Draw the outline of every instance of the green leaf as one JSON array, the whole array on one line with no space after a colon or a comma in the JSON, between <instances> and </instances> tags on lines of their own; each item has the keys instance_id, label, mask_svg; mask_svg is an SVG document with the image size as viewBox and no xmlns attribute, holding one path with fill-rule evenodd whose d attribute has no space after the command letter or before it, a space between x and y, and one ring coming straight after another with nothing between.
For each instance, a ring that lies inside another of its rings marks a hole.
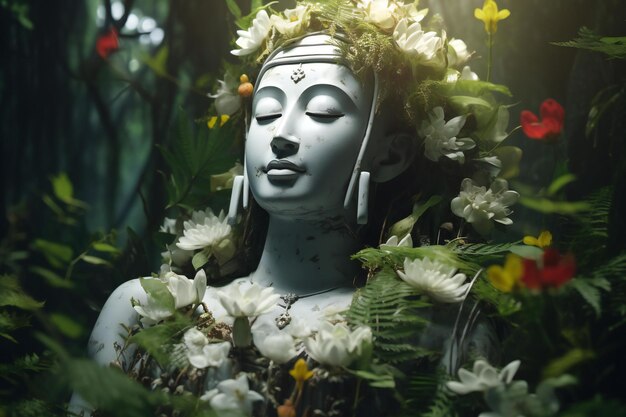
<instances>
[{"instance_id":1,"label":"green leaf","mask_svg":"<svg viewBox=\"0 0 626 417\"><path fill-rule=\"evenodd\" d=\"M110 262L104 259L97 257L89 255L84 255L80 258L85 262L95 265L106 265L110 266L111 264Z\"/></svg>"},{"instance_id":2,"label":"green leaf","mask_svg":"<svg viewBox=\"0 0 626 417\"><path fill-rule=\"evenodd\" d=\"M576 180L576 176L572 174L566 174L560 176L553 181L548 188L547 193L548 196L553 196L561 190L566 185L571 183Z\"/></svg>"},{"instance_id":3,"label":"green leaf","mask_svg":"<svg viewBox=\"0 0 626 417\"><path fill-rule=\"evenodd\" d=\"M239 7L235 1L236 0L226 0L227 5L229 10L234 17L236 18L234 19L240 19L242 15L241 9Z\"/></svg>"},{"instance_id":4,"label":"green leaf","mask_svg":"<svg viewBox=\"0 0 626 417\"><path fill-rule=\"evenodd\" d=\"M209 260L209 256L206 251L202 250L194 255L192 259L192 264L195 270L197 270L204 266Z\"/></svg>"},{"instance_id":5,"label":"green leaf","mask_svg":"<svg viewBox=\"0 0 626 417\"><path fill-rule=\"evenodd\" d=\"M156 54L152 57L148 55L143 56L142 61L159 76L164 77L168 77L169 75L167 71L167 62L169 55L169 49L166 45L159 48Z\"/></svg>"},{"instance_id":6,"label":"green leaf","mask_svg":"<svg viewBox=\"0 0 626 417\"><path fill-rule=\"evenodd\" d=\"M158 325L143 329L129 338L129 343L135 343L139 346L144 349L157 360L161 366L169 366L172 361L172 346L180 341L183 331L193 326L191 319L177 313L172 320L163 322Z\"/></svg>"},{"instance_id":7,"label":"green leaf","mask_svg":"<svg viewBox=\"0 0 626 417\"><path fill-rule=\"evenodd\" d=\"M140 278L140 283L145 292L160 306L173 313L175 310L175 300L165 283L158 279L146 278Z\"/></svg>"},{"instance_id":8,"label":"green leaf","mask_svg":"<svg viewBox=\"0 0 626 417\"><path fill-rule=\"evenodd\" d=\"M502 164L501 170L498 176L499 178L510 179L518 176L520 170L519 166L522 156L522 150L515 146L500 146L491 152L494 156L498 157Z\"/></svg>"},{"instance_id":9,"label":"green leaf","mask_svg":"<svg viewBox=\"0 0 626 417\"><path fill-rule=\"evenodd\" d=\"M92 246L94 250L101 252L110 253L116 253L114 254L120 253L120 250L114 246L110 244L102 242L94 242Z\"/></svg>"},{"instance_id":10,"label":"green leaf","mask_svg":"<svg viewBox=\"0 0 626 417\"><path fill-rule=\"evenodd\" d=\"M418 202L413 206L412 213L408 217L397 222L390 229L389 236L396 236L401 239L412 231L415 224L428 209L438 204L442 201L442 197L438 195L433 195L425 203L421 204Z\"/></svg>"},{"instance_id":11,"label":"green leaf","mask_svg":"<svg viewBox=\"0 0 626 417\"><path fill-rule=\"evenodd\" d=\"M75 339L81 336L83 330L81 325L74 320L70 317L66 315L58 313L53 313L48 316L52 323L65 335L71 338Z\"/></svg>"},{"instance_id":12,"label":"green leaf","mask_svg":"<svg viewBox=\"0 0 626 417\"><path fill-rule=\"evenodd\" d=\"M65 289L73 288L74 285L72 281L64 279L53 271L48 269L36 266L34 266L29 268L30 271L40 276L45 279L48 284L54 287L61 288L67 288Z\"/></svg>"},{"instance_id":13,"label":"green leaf","mask_svg":"<svg viewBox=\"0 0 626 417\"><path fill-rule=\"evenodd\" d=\"M448 98L448 103L459 113L466 113L470 112L470 106L477 106L491 109L492 105L485 100L477 97L467 96L460 96L452 96Z\"/></svg>"},{"instance_id":14,"label":"green leaf","mask_svg":"<svg viewBox=\"0 0 626 417\"><path fill-rule=\"evenodd\" d=\"M33 247L43 253L49 263L55 267L62 267L68 264L72 260L73 254L72 248L66 245L42 239L36 239L33 243Z\"/></svg>"},{"instance_id":15,"label":"green leaf","mask_svg":"<svg viewBox=\"0 0 626 417\"><path fill-rule=\"evenodd\" d=\"M558 214L569 215L587 211L591 208L587 202L583 201L576 202L560 201L551 200L546 198L538 198L522 196L519 201L522 205L542 213L553 214Z\"/></svg>"},{"instance_id":16,"label":"green leaf","mask_svg":"<svg viewBox=\"0 0 626 417\"><path fill-rule=\"evenodd\" d=\"M457 80L452 90L457 94L461 93L465 95L476 96L476 97L481 96L486 93L495 92L511 97L512 97L512 94L508 87L504 85L499 85L484 81Z\"/></svg>"},{"instance_id":17,"label":"green leaf","mask_svg":"<svg viewBox=\"0 0 626 417\"><path fill-rule=\"evenodd\" d=\"M540 247L525 245L514 245L516 246L511 246L510 251L515 254L523 258L535 260L541 259L543 255L543 251Z\"/></svg>"},{"instance_id":18,"label":"green leaf","mask_svg":"<svg viewBox=\"0 0 626 417\"><path fill-rule=\"evenodd\" d=\"M66 173L63 172L58 175L51 178L54 194L58 199L62 201L67 203L73 201L73 186Z\"/></svg>"},{"instance_id":19,"label":"green leaf","mask_svg":"<svg viewBox=\"0 0 626 417\"><path fill-rule=\"evenodd\" d=\"M392 389L396 386L394 378L392 374L386 373L373 372L362 370L347 370L351 373L362 379L366 380L371 387Z\"/></svg>"},{"instance_id":20,"label":"green leaf","mask_svg":"<svg viewBox=\"0 0 626 417\"><path fill-rule=\"evenodd\" d=\"M594 358L595 356L594 351L578 348L573 348L564 355L558 358L553 360L544 368L543 373L544 378L551 378L560 376L564 374L573 367L579 364Z\"/></svg>"},{"instance_id":21,"label":"green leaf","mask_svg":"<svg viewBox=\"0 0 626 417\"><path fill-rule=\"evenodd\" d=\"M597 317L600 317L602 311L601 306L601 296L600 289L604 290L608 292L611 288L610 282L604 278L600 277L589 279L577 277L570 281L570 284L593 309Z\"/></svg>"},{"instance_id":22,"label":"green leaf","mask_svg":"<svg viewBox=\"0 0 626 417\"><path fill-rule=\"evenodd\" d=\"M17 278L9 275L0 276L0 307L6 306L10 306L29 311L40 309L45 303L36 301L32 297L25 293L21 287Z\"/></svg>"}]
</instances>

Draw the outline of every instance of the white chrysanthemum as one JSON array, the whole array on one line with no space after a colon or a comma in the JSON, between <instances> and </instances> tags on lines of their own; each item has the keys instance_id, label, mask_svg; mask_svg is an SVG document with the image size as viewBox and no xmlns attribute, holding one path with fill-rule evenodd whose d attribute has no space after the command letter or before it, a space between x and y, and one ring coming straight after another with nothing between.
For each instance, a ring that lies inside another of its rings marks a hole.
<instances>
[{"instance_id":1,"label":"white chrysanthemum","mask_svg":"<svg viewBox=\"0 0 626 417\"><path fill-rule=\"evenodd\" d=\"M365 326L359 327L351 331L345 323L340 323L332 324L328 322L322 322L315 336L307 338L304 342L306 350L310 357L322 364L333 366L347 366L362 354L364 344L372 342L372 333L370 328Z\"/></svg>"},{"instance_id":2,"label":"white chrysanthemum","mask_svg":"<svg viewBox=\"0 0 626 417\"><path fill-rule=\"evenodd\" d=\"M277 31L286 37L291 38L299 35L308 27L310 12L309 6L299 5L292 9L288 9L284 10L284 17L277 15L272 15L270 19Z\"/></svg>"},{"instance_id":3,"label":"white chrysanthemum","mask_svg":"<svg viewBox=\"0 0 626 417\"><path fill-rule=\"evenodd\" d=\"M448 66L458 68L465 64L471 57L472 54L469 52L466 44L463 40L452 38L448 43L447 57L448 59Z\"/></svg>"},{"instance_id":4,"label":"white chrysanthemum","mask_svg":"<svg viewBox=\"0 0 626 417\"><path fill-rule=\"evenodd\" d=\"M239 84L235 78L235 77L228 73L226 73L223 80L218 80L219 86L216 94L208 94L208 97L215 99L215 105L218 115L226 115L231 116L239 110L241 106L241 98L237 91Z\"/></svg>"},{"instance_id":5,"label":"white chrysanthemum","mask_svg":"<svg viewBox=\"0 0 626 417\"><path fill-rule=\"evenodd\" d=\"M493 181L489 190L482 186L476 186L471 179L466 178L462 181L460 194L451 201L451 209L454 214L465 219L469 223L480 233L486 233L490 231L493 226L492 220L505 225L509 225L514 222L508 217L512 212L508 207L516 203L519 197L517 192L509 190L507 181L503 179L497 179Z\"/></svg>"},{"instance_id":6,"label":"white chrysanthemum","mask_svg":"<svg viewBox=\"0 0 626 417\"><path fill-rule=\"evenodd\" d=\"M177 220L174 218L169 218L165 217L164 220L162 227L161 225L159 231L165 233L172 234L176 235L178 232L176 224L177 224Z\"/></svg>"},{"instance_id":7,"label":"white chrysanthemum","mask_svg":"<svg viewBox=\"0 0 626 417\"><path fill-rule=\"evenodd\" d=\"M400 49L405 52L417 56L418 60L421 65L439 68L444 67L446 58L444 49L445 37L445 31L441 36L437 36L437 32L423 32L420 22L415 22L411 23L411 20L405 18L400 21L395 28L393 34L393 38Z\"/></svg>"},{"instance_id":8,"label":"white chrysanthemum","mask_svg":"<svg viewBox=\"0 0 626 417\"><path fill-rule=\"evenodd\" d=\"M273 287L263 287L255 283L239 282L234 282L224 287L222 290L217 292L220 302L228 314L233 317L255 317L267 313L273 308L281 295L275 293Z\"/></svg>"},{"instance_id":9,"label":"white chrysanthemum","mask_svg":"<svg viewBox=\"0 0 626 417\"><path fill-rule=\"evenodd\" d=\"M236 34L240 37L236 40L236 44L242 49L232 50L231 54L238 56L248 55L256 51L260 47L267 37L271 29L272 25L269 16L265 10L260 10L257 14L248 30L246 31L242 30L238 30Z\"/></svg>"},{"instance_id":10,"label":"white chrysanthemum","mask_svg":"<svg viewBox=\"0 0 626 417\"><path fill-rule=\"evenodd\" d=\"M457 273L457 268L443 263L437 260L432 260L426 258L411 260L407 258L404 261L404 271L397 271L400 278L416 289L426 294L436 301L444 303L453 303L463 301L470 283L465 284L466 278L465 274Z\"/></svg>"},{"instance_id":11,"label":"white chrysanthemum","mask_svg":"<svg viewBox=\"0 0 626 417\"><path fill-rule=\"evenodd\" d=\"M499 372L485 360L480 359L475 361L471 372L463 368L459 369L458 374L460 382L454 381L450 381L446 383L447 388L451 391L457 394L466 394L472 392L482 392L492 388L511 383L512 380L519 367L521 362L518 360L513 361L506 366Z\"/></svg>"},{"instance_id":12,"label":"white chrysanthemum","mask_svg":"<svg viewBox=\"0 0 626 417\"><path fill-rule=\"evenodd\" d=\"M471 149L475 147L475 142L470 138L456 138L466 121L466 116L458 116L446 122L444 116L444 112L442 107L436 107L428 114L428 120L424 120L418 132L419 136L424 139L425 151L425 156L431 160L437 162L442 155L452 160L464 163L465 159L464 151Z\"/></svg>"},{"instance_id":13,"label":"white chrysanthemum","mask_svg":"<svg viewBox=\"0 0 626 417\"><path fill-rule=\"evenodd\" d=\"M210 208L205 211L197 211L192 214L192 219L184 222L184 231L177 244L178 247L185 250L190 250L203 249L207 247L217 247L223 240L230 240L231 236L231 227L227 222L226 216L222 210L216 217Z\"/></svg>"},{"instance_id":14,"label":"white chrysanthemum","mask_svg":"<svg viewBox=\"0 0 626 417\"><path fill-rule=\"evenodd\" d=\"M209 401L212 408L217 411L217 415L226 417L227 416L231 417L252 416L253 402L263 400L263 396L256 392L249 389L249 385L246 373L242 373L235 379L224 380L217 385L217 388L206 392L200 399L204 401Z\"/></svg>"}]
</instances>

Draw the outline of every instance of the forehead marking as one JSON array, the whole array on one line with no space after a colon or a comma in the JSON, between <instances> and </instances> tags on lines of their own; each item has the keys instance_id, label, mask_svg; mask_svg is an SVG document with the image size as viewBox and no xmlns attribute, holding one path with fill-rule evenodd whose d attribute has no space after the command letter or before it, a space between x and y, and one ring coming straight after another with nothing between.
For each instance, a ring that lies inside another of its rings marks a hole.
<instances>
[{"instance_id":1,"label":"forehead marking","mask_svg":"<svg viewBox=\"0 0 626 417\"><path fill-rule=\"evenodd\" d=\"M305 78L306 75L303 68L302 69L302 64L301 64L293 70L291 77L292 81L297 84L300 81Z\"/></svg>"}]
</instances>

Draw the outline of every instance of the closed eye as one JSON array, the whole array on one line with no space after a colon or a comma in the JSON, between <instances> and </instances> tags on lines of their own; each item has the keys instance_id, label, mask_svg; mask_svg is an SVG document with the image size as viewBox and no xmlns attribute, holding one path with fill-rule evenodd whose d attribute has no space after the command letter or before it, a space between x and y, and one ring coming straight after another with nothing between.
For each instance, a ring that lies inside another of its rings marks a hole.
<instances>
[{"instance_id":1,"label":"closed eye","mask_svg":"<svg viewBox=\"0 0 626 417\"><path fill-rule=\"evenodd\" d=\"M256 115L255 117L258 123L259 122L266 122L274 120L281 117L283 113L277 112L279 113L272 113Z\"/></svg>"},{"instance_id":2,"label":"closed eye","mask_svg":"<svg viewBox=\"0 0 626 417\"><path fill-rule=\"evenodd\" d=\"M345 115L342 113L320 112L310 111L306 111L306 115L314 118L329 119L337 119L342 117Z\"/></svg>"}]
</instances>

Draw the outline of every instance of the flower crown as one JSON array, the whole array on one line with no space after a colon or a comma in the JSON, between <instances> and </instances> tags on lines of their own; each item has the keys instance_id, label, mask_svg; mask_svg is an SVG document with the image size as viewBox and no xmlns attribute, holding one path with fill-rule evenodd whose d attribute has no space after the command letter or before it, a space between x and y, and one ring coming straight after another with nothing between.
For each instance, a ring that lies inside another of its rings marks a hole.
<instances>
[{"instance_id":1,"label":"flower crown","mask_svg":"<svg viewBox=\"0 0 626 417\"><path fill-rule=\"evenodd\" d=\"M409 3L399 0L330 0L323 2L301 1L293 8L275 13L268 4L238 22L243 28L237 31L236 48L230 52L242 59L242 68L254 77L264 60L274 51L307 34L322 31L334 36L340 33L342 40L336 42L346 63L358 77L374 71L379 83L378 109L383 102L390 114L401 115L401 123L419 139L426 159L454 166L467 178L455 192L468 204L459 209L459 198L451 208L453 213L463 218L482 233L490 230L494 219L507 218L510 211L507 207L517 199L499 197L497 190L508 190L506 179L516 175L521 153L517 147L500 145L510 134L507 130L509 119L508 106L501 104L495 95L511 96L507 87L480 80L467 64L473 56L462 39L447 39L445 30L434 28L442 25L439 17L428 18L428 9L418 9L418 1ZM239 109L241 99L234 91L237 85L228 74L216 96L217 115L231 115ZM247 76L242 76L239 95L248 96L253 92ZM483 20L491 41L496 22ZM485 0L483 10L495 7L494 0ZM227 97L230 107L222 105Z\"/></svg>"}]
</instances>

